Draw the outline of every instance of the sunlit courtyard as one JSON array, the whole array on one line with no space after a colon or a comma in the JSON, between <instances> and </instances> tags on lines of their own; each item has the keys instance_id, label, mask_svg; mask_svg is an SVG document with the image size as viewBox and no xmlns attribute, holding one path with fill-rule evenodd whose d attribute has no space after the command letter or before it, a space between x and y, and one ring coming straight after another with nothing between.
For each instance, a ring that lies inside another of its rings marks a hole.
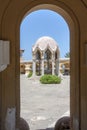
<instances>
[{"instance_id":1,"label":"sunlit courtyard","mask_svg":"<svg viewBox=\"0 0 87 130\"><path fill-rule=\"evenodd\" d=\"M70 77L68 76L64 76L63 75L61 84L55 84L45 85L40 83L39 78L40 77L32 78L28 78L24 75L22 75L20 76L21 90L21 117L22 117L27 121L29 125L31 130L47 130L45 129L53 130L55 122L63 115L69 111L70 107L70 101L69 103L70 97Z\"/></svg>"}]
</instances>

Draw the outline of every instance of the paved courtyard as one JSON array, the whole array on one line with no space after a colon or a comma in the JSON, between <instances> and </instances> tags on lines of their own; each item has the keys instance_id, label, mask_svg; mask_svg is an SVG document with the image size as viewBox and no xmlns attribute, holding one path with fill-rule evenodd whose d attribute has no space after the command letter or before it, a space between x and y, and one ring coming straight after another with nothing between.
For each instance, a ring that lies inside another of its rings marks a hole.
<instances>
[{"instance_id":1,"label":"paved courtyard","mask_svg":"<svg viewBox=\"0 0 87 130\"><path fill-rule=\"evenodd\" d=\"M57 120L65 113L69 110L70 102L69 104L70 92L70 80L69 76L64 76L62 80L61 84L55 84L45 85L40 83L38 76L35 80L35 78L30 78L30 79L25 76L26 75L22 75L20 76L21 92L21 117L23 117L28 123L30 127L30 130L53 130L54 125Z\"/></svg>"}]
</instances>

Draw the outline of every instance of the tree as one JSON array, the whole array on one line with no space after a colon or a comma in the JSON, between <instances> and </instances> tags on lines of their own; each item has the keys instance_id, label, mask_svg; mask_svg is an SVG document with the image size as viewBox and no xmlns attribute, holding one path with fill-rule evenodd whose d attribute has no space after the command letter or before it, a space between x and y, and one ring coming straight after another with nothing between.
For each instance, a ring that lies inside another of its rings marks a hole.
<instances>
[{"instance_id":1,"label":"tree","mask_svg":"<svg viewBox=\"0 0 87 130\"><path fill-rule=\"evenodd\" d=\"M66 58L70 58L70 52L67 52L65 55Z\"/></svg>"}]
</instances>

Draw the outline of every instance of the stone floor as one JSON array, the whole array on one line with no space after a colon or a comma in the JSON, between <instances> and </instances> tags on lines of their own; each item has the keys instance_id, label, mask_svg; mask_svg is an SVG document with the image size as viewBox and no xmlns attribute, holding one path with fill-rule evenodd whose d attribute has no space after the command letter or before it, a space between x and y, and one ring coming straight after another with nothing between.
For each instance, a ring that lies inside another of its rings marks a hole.
<instances>
[{"instance_id":1,"label":"stone floor","mask_svg":"<svg viewBox=\"0 0 87 130\"><path fill-rule=\"evenodd\" d=\"M25 76L26 75L22 75L20 76L21 92L21 117L22 117L29 123L30 129L31 130L53 130L55 123L61 116L69 110L70 102L69 104L70 90L70 77L68 76L64 76L62 79L62 80L61 84L55 84L45 85L40 83L38 79L40 78L36 77L38 78L30 78L30 79Z\"/></svg>"}]
</instances>

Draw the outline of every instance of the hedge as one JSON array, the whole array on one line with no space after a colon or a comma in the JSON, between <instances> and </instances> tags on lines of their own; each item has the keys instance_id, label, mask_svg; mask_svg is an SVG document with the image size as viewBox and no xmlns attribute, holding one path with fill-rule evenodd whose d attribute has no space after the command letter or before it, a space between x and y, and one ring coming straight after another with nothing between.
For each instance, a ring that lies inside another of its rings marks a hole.
<instances>
[{"instance_id":1,"label":"hedge","mask_svg":"<svg viewBox=\"0 0 87 130\"><path fill-rule=\"evenodd\" d=\"M45 75L40 78L40 82L43 84L60 84L61 82L61 78L55 75Z\"/></svg>"},{"instance_id":2,"label":"hedge","mask_svg":"<svg viewBox=\"0 0 87 130\"><path fill-rule=\"evenodd\" d=\"M29 75L28 73L28 77L29 79L32 75L32 71L30 71Z\"/></svg>"}]
</instances>

